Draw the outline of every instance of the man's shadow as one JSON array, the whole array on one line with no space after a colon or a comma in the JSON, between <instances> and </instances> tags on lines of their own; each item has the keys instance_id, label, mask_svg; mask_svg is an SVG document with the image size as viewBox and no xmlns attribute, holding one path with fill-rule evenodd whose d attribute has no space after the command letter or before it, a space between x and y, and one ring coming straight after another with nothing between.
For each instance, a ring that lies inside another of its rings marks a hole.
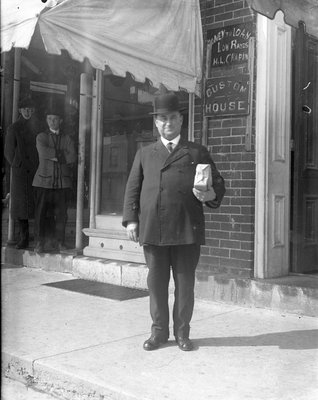
<instances>
[{"instance_id":1,"label":"man's shadow","mask_svg":"<svg viewBox=\"0 0 318 400\"><path fill-rule=\"evenodd\" d=\"M221 337L216 337L192 339L195 349L202 347L238 347L243 346L247 347L264 346L275 346L281 349L291 349L295 350L314 349L318 349L318 329L314 329L310 330L296 330L284 332L271 333L253 336L243 336Z\"/></svg>"}]
</instances>

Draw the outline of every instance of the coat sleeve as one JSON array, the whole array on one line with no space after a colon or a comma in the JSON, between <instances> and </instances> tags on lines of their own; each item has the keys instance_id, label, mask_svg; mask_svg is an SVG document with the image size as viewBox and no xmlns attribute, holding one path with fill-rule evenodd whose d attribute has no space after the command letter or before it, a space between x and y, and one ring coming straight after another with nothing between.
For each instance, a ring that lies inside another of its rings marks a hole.
<instances>
[{"instance_id":1,"label":"coat sleeve","mask_svg":"<svg viewBox=\"0 0 318 400\"><path fill-rule=\"evenodd\" d=\"M142 186L143 178L143 171L141 159L141 148L136 154L130 174L127 182L124 199L124 203L122 224L125 228L129 222L139 222L140 196Z\"/></svg>"},{"instance_id":2,"label":"coat sleeve","mask_svg":"<svg viewBox=\"0 0 318 400\"><path fill-rule=\"evenodd\" d=\"M211 165L212 177L212 186L216 194L216 198L214 200L206 202L205 205L211 208L217 208L220 206L226 190L225 187L225 183L223 178L217 169L208 151L205 147L203 147L202 156L202 163Z\"/></svg>"},{"instance_id":3,"label":"coat sleeve","mask_svg":"<svg viewBox=\"0 0 318 400\"><path fill-rule=\"evenodd\" d=\"M46 133L41 133L37 135L36 140L36 146L38 151L39 157L40 158L44 159L51 160L56 157L56 153L54 147L49 146L47 135Z\"/></svg>"},{"instance_id":4,"label":"coat sleeve","mask_svg":"<svg viewBox=\"0 0 318 400\"><path fill-rule=\"evenodd\" d=\"M12 166L16 154L17 146L17 142L15 133L14 128L10 126L7 131L7 133L5 137L4 155L10 165L11 166Z\"/></svg>"},{"instance_id":5,"label":"coat sleeve","mask_svg":"<svg viewBox=\"0 0 318 400\"><path fill-rule=\"evenodd\" d=\"M76 155L74 143L70 136L67 135L66 140L66 145L64 151L63 150L65 162L67 164L71 164L75 162L76 160Z\"/></svg>"}]
</instances>

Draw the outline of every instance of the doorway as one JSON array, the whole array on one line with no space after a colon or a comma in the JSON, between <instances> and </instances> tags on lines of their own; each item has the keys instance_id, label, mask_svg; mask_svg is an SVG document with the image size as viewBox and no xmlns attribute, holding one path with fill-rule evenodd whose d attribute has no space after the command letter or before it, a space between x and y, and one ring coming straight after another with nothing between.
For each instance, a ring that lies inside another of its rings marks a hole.
<instances>
[{"instance_id":1,"label":"doorway","mask_svg":"<svg viewBox=\"0 0 318 400\"><path fill-rule=\"evenodd\" d=\"M318 274L318 40L306 34L302 23L295 33L293 63L294 70L293 79L293 114L291 160L291 243L291 272L298 273Z\"/></svg>"}]
</instances>

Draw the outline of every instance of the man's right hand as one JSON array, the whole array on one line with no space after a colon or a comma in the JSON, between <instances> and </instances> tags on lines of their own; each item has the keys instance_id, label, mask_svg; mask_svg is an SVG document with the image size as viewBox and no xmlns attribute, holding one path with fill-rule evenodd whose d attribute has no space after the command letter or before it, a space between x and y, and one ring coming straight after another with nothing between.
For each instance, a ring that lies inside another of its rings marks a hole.
<instances>
[{"instance_id":1,"label":"man's right hand","mask_svg":"<svg viewBox=\"0 0 318 400\"><path fill-rule=\"evenodd\" d=\"M139 223L137 222L130 222L127 224L126 231L128 236L130 240L135 241L133 242L138 242L139 238Z\"/></svg>"}]
</instances>

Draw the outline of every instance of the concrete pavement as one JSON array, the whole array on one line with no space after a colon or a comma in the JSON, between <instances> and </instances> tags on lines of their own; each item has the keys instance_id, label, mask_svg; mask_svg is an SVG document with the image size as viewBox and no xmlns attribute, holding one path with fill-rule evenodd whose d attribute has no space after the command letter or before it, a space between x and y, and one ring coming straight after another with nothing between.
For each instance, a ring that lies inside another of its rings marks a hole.
<instances>
[{"instance_id":1,"label":"concrete pavement","mask_svg":"<svg viewBox=\"0 0 318 400\"><path fill-rule=\"evenodd\" d=\"M171 337L167 345L153 352L145 352L142 348L142 342L149 336L150 322L148 308L148 296L122 301L70 291L43 285L49 283L74 279L73 275L28 268L18 268L5 265L2 270L2 372L5 376L19 380L32 387L63 399L82 400L130 399L147 400L222 400L294 400L315 400L318 396L318 322L316 318L282 313L260 309L252 309L212 302L196 300L191 334L196 349L192 352L181 352Z\"/></svg>"}]
</instances>

